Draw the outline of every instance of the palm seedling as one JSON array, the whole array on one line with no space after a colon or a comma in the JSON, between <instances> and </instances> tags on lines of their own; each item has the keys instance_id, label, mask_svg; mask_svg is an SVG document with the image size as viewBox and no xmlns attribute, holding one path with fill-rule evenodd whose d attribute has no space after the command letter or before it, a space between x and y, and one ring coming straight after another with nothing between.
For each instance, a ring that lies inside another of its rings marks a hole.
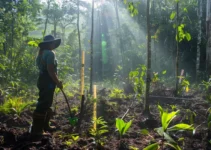
<instances>
[{"instance_id":1,"label":"palm seedling","mask_svg":"<svg viewBox=\"0 0 211 150\"><path fill-rule=\"evenodd\" d=\"M164 148L169 146L176 150L181 150L181 149L177 142L171 137L170 132L177 131L181 131L188 130L193 131L194 129L193 125L191 125L183 123L179 123L170 127L169 126L173 119L175 119L180 111L179 110L175 111L173 111L169 113L168 112L163 110L163 109L159 104L158 107L160 114L161 122L162 126L158 128L155 129L157 132L162 138L162 140L157 142L150 145L143 149L146 150L163 150Z\"/></svg>"}]
</instances>

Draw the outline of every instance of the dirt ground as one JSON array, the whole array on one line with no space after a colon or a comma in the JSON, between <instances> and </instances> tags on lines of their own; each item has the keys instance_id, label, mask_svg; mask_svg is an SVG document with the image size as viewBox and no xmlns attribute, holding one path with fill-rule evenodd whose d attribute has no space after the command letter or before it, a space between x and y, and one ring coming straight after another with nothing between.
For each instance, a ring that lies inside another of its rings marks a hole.
<instances>
[{"instance_id":1,"label":"dirt ground","mask_svg":"<svg viewBox=\"0 0 211 150\"><path fill-rule=\"evenodd\" d=\"M96 146L95 139L90 135L89 131L92 126L91 117L92 119L92 103L86 102L85 115L81 126L78 140L68 144L69 136L67 135L76 134L76 127L70 125L68 119L69 115L65 101L61 94L57 105L57 109L51 123L57 127L57 131L50 134L37 141L30 140L29 127L32 121L32 110L29 109L22 113L20 117L11 115L0 114L0 149L5 150L37 150L35 149L43 150L47 149L48 150L84 150L88 149L92 150L97 149L113 150L120 149L120 150L137 149L141 150L149 144L160 140L159 136L153 129L161 126L159 113L157 106L158 102L163 107L171 110L173 105L177 109L181 110L180 114L172 123L172 124L181 122L190 123L190 112L193 112L197 115L193 117L194 125L196 131L194 135L190 132L176 132L171 136L175 139L182 137L184 137L184 141L178 144L184 150L211 150L211 145L208 143L211 138L207 128L207 109L209 108L209 104L198 94L189 95L180 99L169 98L172 95L161 95L167 97L167 98L155 97L160 95L154 93L155 96L150 98L150 111L154 119L150 120L146 119L146 117L142 115L143 107L143 103L133 98L129 99L107 99L101 95L98 95L98 116L103 116L104 120L108 123L109 132L105 134L106 138L104 145L100 147ZM128 113L124 116L124 121L132 120L132 125L128 132L123 137L120 144L118 132L115 127L115 118L121 118L129 108ZM80 102L76 97L68 99L70 104L72 109L75 106L79 106ZM141 129L147 129L149 132L148 136L141 134ZM172 150L169 148L164 148L167 150Z\"/></svg>"}]
</instances>

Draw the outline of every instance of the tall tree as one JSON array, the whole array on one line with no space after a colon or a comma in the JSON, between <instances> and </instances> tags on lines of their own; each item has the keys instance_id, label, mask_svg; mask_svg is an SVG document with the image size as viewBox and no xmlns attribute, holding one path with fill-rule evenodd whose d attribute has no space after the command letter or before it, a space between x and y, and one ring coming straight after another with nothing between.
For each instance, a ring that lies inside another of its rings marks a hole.
<instances>
[{"instance_id":1,"label":"tall tree","mask_svg":"<svg viewBox=\"0 0 211 150\"><path fill-rule=\"evenodd\" d=\"M64 14L63 13L62 8L60 8L60 7L55 1L54 3L53 1L52 6L51 5L49 10L48 12L46 8L44 11L45 16L46 15L48 14L48 22L54 26L54 30L53 31L54 37L56 37L57 27L62 18Z\"/></svg>"},{"instance_id":2,"label":"tall tree","mask_svg":"<svg viewBox=\"0 0 211 150\"><path fill-rule=\"evenodd\" d=\"M91 19L92 17L91 30L91 34L90 45L91 49L90 58L90 96L92 94L93 88L93 81L92 83L93 79L93 43L94 29L94 0L92 0L92 13L91 17L92 15Z\"/></svg>"},{"instance_id":3,"label":"tall tree","mask_svg":"<svg viewBox=\"0 0 211 150\"><path fill-rule=\"evenodd\" d=\"M200 71L199 68L200 70L200 61L201 45L202 29L202 0L198 0L198 33L197 46L196 65L196 81L198 81L198 79Z\"/></svg>"},{"instance_id":4,"label":"tall tree","mask_svg":"<svg viewBox=\"0 0 211 150\"><path fill-rule=\"evenodd\" d=\"M68 1L64 0L62 2L61 12L62 10L62 16L59 22L59 26L61 27L62 33L62 40L63 44L65 43L65 39L66 29L68 26L72 24L72 25L76 25L75 24L74 22L76 18L75 16L76 10L74 6L71 6L74 4Z\"/></svg>"},{"instance_id":5,"label":"tall tree","mask_svg":"<svg viewBox=\"0 0 211 150\"><path fill-rule=\"evenodd\" d=\"M51 0L48 0L47 3L47 7L45 15L46 15L45 26L43 33L43 38L45 36L47 27L49 14L50 4Z\"/></svg>"},{"instance_id":6,"label":"tall tree","mask_svg":"<svg viewBox=\"0 0 211 150\"><path fill-rule=\"evenodd\" d=\"M77 0L77 28L78 34L79 48L79 63L81 60L81 41L80 28L80 6L79 8L80 4L80 0Z\"/></svg>"},{"instance_id":7,"label":"tall tree","mask_svg":"<svg viewBox=\"0 0 211 150\"><path fill-rule=\"evenodd\" d=\"M150 89L151 75L151 35L150 31L151 33L150 28L151 30L150 23L150 13L149 15L150 9L150 0L147 0L147 67L146 82L146 89L144 103L144 111L143 113L149 116L150 115L149 106L149 93Z\"/></svg>"},{"instance_id":8,"label":"tall tree","mask_svg":"<svg viewBox=\"0 0 211 150\"><path fill-rule=\"evenodd\" d=\"M178 94L179 79L178 81L179 73L179 30L178 32L179 24L179 0L177 0L176 3L176 13L177 11L176 16L176 38L177 36L176 41L176 68L175 77L176 83L175 96L179 95Z\"/></svg>"},{"instance_id":9,"label":"tall tree","mask_svg":"<svg viewBox=\"0 0 211 150\"><path fill-rule=\"evenodd\" d=\"M112 1L114 2L114 6L116 15L117 23L117 34L118 36L120 49L121 61L120 63L123 65L124 61L124 57L123 54L124 50L124 46L122 38L121 26L120 23L119 14L118 5L118 1L116 0ZM124 70L124 67L123 68Z\"/></svg>"}]
</instances>

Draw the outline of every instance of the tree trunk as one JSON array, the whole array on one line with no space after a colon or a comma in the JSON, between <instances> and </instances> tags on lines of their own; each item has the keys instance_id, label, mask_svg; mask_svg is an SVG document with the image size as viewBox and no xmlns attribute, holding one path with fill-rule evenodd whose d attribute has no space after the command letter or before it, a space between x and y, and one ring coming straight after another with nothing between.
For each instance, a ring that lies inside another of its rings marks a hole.
<instances>
[{"instance_id":1,"label":"tree trunk","mask_svg":"<svg viewBox=\"0 0 211 150\"><path fill-rule=\"evenodd\" d=\"M158 64L157 60L157 56L156 43L156 38L153 38L153 49L152 47L153 51L152 54L154 51L154 64L152 68L153 68L153 71L155 68L155 71L159 71L158 67L157 63ZM155 22L155 0L153 0L152 5L152 11L153 21L153 25ZM155 36L156 33L156 28L154 27L152 31Z\"/></svg>"},{"instance_id":2,"label":"tree trunk","mask_svg":"<svg viewBox=\"0 0 211 150\"><path fill-rule=\"evenodd\" d=\"M6 46L6 42L3 43L4 54L6 57L6 50L7 52Z\"/></svg>"},{"instance_id":3,"label":"tree trunk","mask_svg":"<svg viewBox=\"0 0 211 150\"><path fill-rule=\"evenodd\" d=\"M150 9L149 4L150 6L150 0L147 0L147 52L148 50L147 57L147 72L146 76L147 74L146 81L146 89L144 103L144 111L143 113L148 116L150 115L149 106L149 93L150 89L151 73L151 40L150 25L150 15L149 13Z\"/></svg>"},{"instance_id":4,"label":"tree trunk","mask_svg":"<svg viewBox=\"0 0 211 150\"><path fill-rule=\"evenodd\" d=\"M208 76L208 78L210 78L211 72L211 26L210 22L211 18L211 0L207 0L207 6L206 4L207 9L205 10L207 10L206 15L206 21L207 25L206 26L207 37L208 41L207 39L206 52L206 68Z\"/></svg>"},{"instance_id":5,"label":"tree trunk","mask_svg":"<svg viewBox=\"0 0 211 150\"><path fill-rule=\"evenodd\" d=\"M179 82L178 78L179 74L179 34L178 30L179 22L179 2L177 2L176 7L177 14L177 18L176 25L177 23L176 34L177 37L176 42L176 66L175 79L176 83L175 96L179 95L178 94L178 90Z\"/></svg>"},{"instance_id":6,"label":"tree trunk","mask_svg":"<svg viewBox=\"0 0 211 150\"><path fill-rule=\"evenodd\" d=\"M122 35L120 22L118 8L118 4L117 0L115 0L114 3L115 11L117 19L117 28L119 29L117 29L119 41L120 51L121 62L119 63L123 66L123 72L121 74L123 77L124 73L126 74L124 71L125 70L124 67L125 69L124 64L124 55L123 57L124 48L122 39Z\"/></svg>"},{"instance_id":7,"label":"tree trunk","mask_svg":"<svg viewBox=\"0 0 211 150\"><path fill-rule=\"evenodd\" d=\"M92 0L92 17L91 32L90 47L91 47L90 62L90 95L92 95L93 91L92 93L93 89L93 82L92 84L93 76L93 42L94 28L94 0Z\"/></svg>"},{"instance_id":8,"label":"tree trunk","mask_svg":"<svg viewBox=\"0 0 211 150\"><path fill-rule=\"evenodd\" d=\"M79 24L80 23L80 8L79 7L80 0L77 1L77 7L78 7L78 11L77 11L77 30L78 30L78 41L79 41L79 63L81 61L81 37L80 37L80 24ZM79 64L80 64L80 63ZM80 68L80 67L79 67Z\"/></svg>"},{"instance_id":9,"label":"tree trunk","mask_svg":"<svg viewBox=\"0 0 211 150\"><path fill-rule=\"evenodd\" d=\"M54 19L54 36L56 39L56 33L57 23Z\"/></svg>"},{"instance_id":10,"label":"tree trunk","mask_svg":"<svg viewBox=\"0 0 211 150\"><path fill-rule=\"evenodd\" d=\"M65 43L65 38L66 26L65 26L63 27L62 28L62 42L64 46Z\"/></svg>"},{"instance_id":11,"label":"tree trunk","mask_svg":"<svg viewBox=\"0 0 211 150\"><path fill-rule=\"evenodd\" d=\"M200 59L201 47L201 43L202 27L202 1L200 0L198 0L198 33L197 46L197 50L196 65L196 81L197 83L200 71Z\"/></svg>"},{"instance_id":12,"label":"tree trunk","mask_svg":"<svg viewBox=\"0 0 211 150\"><path fill-rule=\"evenodd\" d=\"M43 38L45 36L47 27L48 20L48 16L50 5L50 0L48 0L47 3L48 7L47 5L47 14L45 22L45 26L43 34Z\"/></svg>"},{"instance_id":13,"label":"tree trunk","mask_svg":"<svg viewBox=\"0 0 211 150\"><path fill-rule=\"evenodd\" d=\"M14 12L12 12L12 26L10 27L12 27L11 40L11 45L13 48L14 44L14 27L15 21Z\"/></svg>"}]
</instances>

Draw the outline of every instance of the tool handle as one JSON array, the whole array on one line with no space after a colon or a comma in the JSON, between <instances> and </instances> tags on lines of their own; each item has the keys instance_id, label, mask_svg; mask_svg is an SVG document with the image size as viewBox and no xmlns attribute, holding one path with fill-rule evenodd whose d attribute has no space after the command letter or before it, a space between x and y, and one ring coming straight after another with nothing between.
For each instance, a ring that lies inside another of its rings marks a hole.
<instances>
[{"instance_id":1,"label":"tool handle","mask_svg":"<svg viewBox=\"0 0 211 150\"><path fill-rule=\"evenodd\" d=\"M69 112L71 116L70 106L68 102L68 100L66 96L66 95L62 89L61 90L65 98L69 111Z\"/></svg>"}]
</instances>

